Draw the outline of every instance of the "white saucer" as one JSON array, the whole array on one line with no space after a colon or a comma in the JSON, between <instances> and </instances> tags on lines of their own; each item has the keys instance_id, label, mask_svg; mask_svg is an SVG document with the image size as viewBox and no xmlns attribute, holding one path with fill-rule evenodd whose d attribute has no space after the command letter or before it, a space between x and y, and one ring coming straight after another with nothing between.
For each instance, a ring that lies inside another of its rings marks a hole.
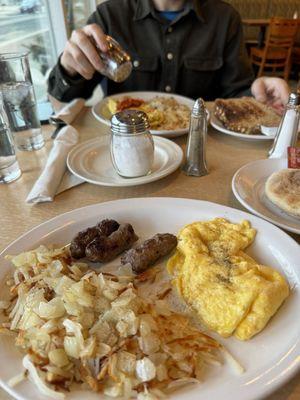
<instances>
[{"instance_id":1,"label":"white saucer","mask_svg":"<svg viewBox=\"0 0 300 400\"><path fill-rule=\"evenodd\" d=\"M276 130L272 127L273 131L272 132L268 132L268 136L267 134L255 135L250 135L237 132L226 129L222 123L219 119L217 119L213 113L211 113L210 120L211 125L218 131L226 134L232 136L248 141L258 141L273 140L276 134L277 127Z\"/></svg>"},{"instance_id":2,"label":"white saucer","mask_svg":"<svg viewBox=\"0 0 300 400\"><path fill-rule=\"evenodd\" d=\"M268 177L274 172L287 168L287 159L266 159L249 163L240 168L235 174L232 181L232 189L236 197L242 205L255 214L291 232L300 234L300 218L294 217L289 215L273 204L265 195L265 183Z\"/></svg>"},{"instance_id":3,"label":"white saucer","mask_svg":"<svg viewBox=\"0 0 300 400\"><path fill-rule=\"evenodd\" d=\"M79 144L72 149L68 155L67 164L70 171L78 177L88 182L98 185L119 187L132 186L144 184L158 180L170 174L180 166L183 158L183 153L180 147L176 144L167 139L159 137L153 137L155 146L154 159L154 163L152 171L149 175L136 178L123 178L117 174L111 162L110 149L110 135L106 135Z\"/></svg>"}]
</instances>

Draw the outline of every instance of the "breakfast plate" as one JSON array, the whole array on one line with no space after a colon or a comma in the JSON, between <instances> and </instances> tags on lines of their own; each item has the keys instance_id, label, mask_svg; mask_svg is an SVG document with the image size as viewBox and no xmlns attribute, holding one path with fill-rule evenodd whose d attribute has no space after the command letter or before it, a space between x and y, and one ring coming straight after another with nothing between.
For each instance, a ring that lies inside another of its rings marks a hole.
<instances>
[{"instance_id":1,"label":"breakfast plate","mask_svg":"<svg viewBox=\"0 0 300 400\"><path fill-rule=\"evenodd\" d=\"M2 294L6 281L5 277L12 268L5 256L9 254L18 254L25 250L32 249L41 244L50 244L63 245L70 242L76 233L104 218L113 218L122 222L130 222L142 240L158 232L176 233L185 224L198 220L206 220L216 217L223 217L237 223L246 218L257 231L257 238L247 252L261 263L272 266L282 272L290 283L291 295L263 331L249 341L242 342L232 338L226 339L218 338L245 368L244 374L238 374L227 362L222 366L213 366L203 377L201 384L193 385L172 393L169 399L204 400L209 398L227 400L257 400L270 394L286 382L299 370L300 326L296 317L300 306L300 271L298 267L300 251L298 244L284 232L273 225L251 214L217 204L195 200L168 198L138 198L120 200L88 206L58 216L36 227L19 238L7 247L1 254L0 285ZM9 394L19 400L43 400L47 397L40 394L31 381L26 380L12 388L8 384L9 379L22 371L22 354L16 349L12 336L0 335L1 362L6 367L0 369L0 384ZM100 394L81 389L75 389L66 394L66 400L78 400L84 398L88 400L105 399Z\"/></svg>"},{"instance_id":2,"label":"breakfast plate","mask_svg":"<svg viewBox=\"0 0 300 400\"><path fill-rule=\"evenodd\" d=\"M67 165L70 171L76 176L88 182L98 185L120 187L140 185L152 182L160 179L174 172L181 164L183 157L183 153L180 147L176 144L167 139L160 137L153 137L155 146L154 155L154 162L152 172L145 176L134 178L124 178L118 175L112 164L110 152L110 135L106 135L79 144L72 149L69 154L67 160Z\"/></svg>"},{"instance_id":3,"label":"breakfast plate","mask_svg":"<svg viewBox=\"0 0 300 400\"><path fill-rule=\"evenodd\" d=\"M242 205L255 214L289 231L300 234L300 218L294 217L289 215L280 209L267 198L265 194L265 184L268 177L274 172L287 168L287 159L283 158L274 159L270 159L260 160L249 163L240 168L235 174L232 181L232 189L235 196Z\"/></svg>"},{"instance_id":4,"label":"breakfast plate","mask_svg":"<svg viewBox=\"0 0 300 400\"><path fill-rule=\"evenodd\" d=\"M267 134L255 135L248 134L244 134L226 129L221 121L212 113L210 117L210 122L213 128L222 133L248 141L258 141L273 140L276 134L276 132L277 128L272 128L272 130L267 132L269 133Z\"/></svg>"},{"instance_id":5,"label":"breakfast plate","mask_svg":"<svg viewBox=\"0 0 300 400\"><path fill-rule=\"evenodd\" d=\"M194 100L186 97L174 94L169 94L162 92L140 91L135 92L129 92L117 94L106 97L97 104L92 107L92 112L95 118L106 125L110 126L111 113L108 107L108 102L110 99L117 100L123 99L125 97L129 97L141 99L147 101L152 99L157 96L163 97L167 99L173 98L179 103L187 106L192 110L194 104ZM162 136L170 138L177 137L188 133L188 127L183 129L167 130L152 130L150 131L153 135Z\"/></svg>"}]
</instances>

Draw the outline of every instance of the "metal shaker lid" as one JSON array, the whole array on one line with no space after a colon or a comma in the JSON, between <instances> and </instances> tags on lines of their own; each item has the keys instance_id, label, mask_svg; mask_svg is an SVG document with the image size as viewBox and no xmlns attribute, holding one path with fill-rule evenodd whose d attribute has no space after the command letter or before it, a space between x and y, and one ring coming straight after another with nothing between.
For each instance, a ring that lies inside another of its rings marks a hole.
<instances>
[{"instance_id":1,"label":"metal shaker lid","mask_svg":"<svg viewBox=\"0 0 300 400\"><path fill-rule=\"evenodd\" d=\"M113 115L111 119L111 128L113 133L126 134L132 134L144 132L146 130L150 127L149 121L146 113L142 111L136 110L124 110Z\"/></svg>"},{"instance_id":2,"label":"metal shaker lid","mask_svg":"<svg viewBox=\"0 0 300 400\"><path fill-rule=\"evenodd\" d=\"M200 116L201 113L205 112L205 103L203 99L202 98L198 98L195 102L193 106L192 113L192 114L196 116Z\"/></svg>"},{"instance_id":3,"label":"metal shaker lid","mask_svg":"<svg viewBox=\"0 0 300 400\"><path fill-rule=\"evenodd\" d=\"M291 105L296 106L300 104L300 95L297 93L291 93L289 96L288 105Z\"/></svg>"}]
</instances>

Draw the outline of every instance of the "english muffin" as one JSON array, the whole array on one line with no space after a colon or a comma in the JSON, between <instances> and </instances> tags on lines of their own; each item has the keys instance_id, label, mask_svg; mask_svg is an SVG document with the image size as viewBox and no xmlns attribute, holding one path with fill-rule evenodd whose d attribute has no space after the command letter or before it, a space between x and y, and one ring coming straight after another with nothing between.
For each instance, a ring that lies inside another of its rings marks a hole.
<instances>
[{"instance_id":1,"label":"english muffin","mask_svg":"<svg viewBox=\"0 0 300 400\"><path fill-rule=\"evenodd\" d=\"M268 199L282 210L291 215L294 216L300 217L300 169L284 169L277 172L275 172L267 179L265 187L265 192Z\"/></svg>"}]
</instances>

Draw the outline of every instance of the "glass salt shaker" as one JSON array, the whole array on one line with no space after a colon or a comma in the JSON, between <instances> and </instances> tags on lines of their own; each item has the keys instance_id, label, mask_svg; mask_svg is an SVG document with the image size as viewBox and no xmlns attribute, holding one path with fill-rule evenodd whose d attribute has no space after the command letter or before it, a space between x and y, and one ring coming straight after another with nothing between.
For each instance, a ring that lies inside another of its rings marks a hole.
<instances>
[{"instance_id":1,"label":"glass salt shaker","mask_svg":"<svg viewBox=\"0 0 300 400\"><path fill-rule=\"evenodd\" d=\"M111 156L113 165L117 173L121 176L127 178L133 178L148 175L151 171L154 159L154 142L151 134L149 131L149 121L147 116L144 112L136 110L124 110L113 115L111 122L111 130L112 134L111 139Z\"/></svg>"},{"instance_id":2,"label":"glass salt shaker","mask_svg":"<svg viewBox=\"0 0 300 400\"><path fill-rule=\"evenodd\" d=\"M106 39L108 47L108 50L105 52L101 51L96 44L95 44L99 51L99 55L104 66L104 70L99 71L110 79L116 82L122 82L126 80L131 73L132 69L131 57L120 45L117 41L108 35L106 35Z\"/></svg>"},{"instance_id":3,"label":"glass salt shaker","mask_svg":"<svg viewBox=\"0 0 300 400\"><path fill-rule=\"evenodd\" d=\"M290 146L295 146L297 141L298 135L298 131L300 116L300 95L296 93L291 93L287 104L281 121L276 134L273 144L269 152L269 158L282 158L287 156L287 148Z\"/></svg>"}]
</instances>

